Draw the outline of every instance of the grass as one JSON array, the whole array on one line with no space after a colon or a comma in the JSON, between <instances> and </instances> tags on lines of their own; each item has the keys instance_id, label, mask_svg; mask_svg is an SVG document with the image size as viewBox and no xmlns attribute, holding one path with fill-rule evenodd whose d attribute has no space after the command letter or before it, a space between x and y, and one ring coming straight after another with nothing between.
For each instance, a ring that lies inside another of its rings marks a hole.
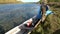
<instances>
[{"instance_id":1,"label":"grass","mask_svg":"<svg viewBox=\"0 0 60 34\"><path fill-rule=\"evenodd\" d=\"M34 31L33 30L31 34L60 34L60 14L59 10L60 12L60 7L55 7L58 5L54 6L51 6L51 10L55 13L53 15L49 15L46 19L44 23L39 25Z\"/></svg>"}]
</instances>

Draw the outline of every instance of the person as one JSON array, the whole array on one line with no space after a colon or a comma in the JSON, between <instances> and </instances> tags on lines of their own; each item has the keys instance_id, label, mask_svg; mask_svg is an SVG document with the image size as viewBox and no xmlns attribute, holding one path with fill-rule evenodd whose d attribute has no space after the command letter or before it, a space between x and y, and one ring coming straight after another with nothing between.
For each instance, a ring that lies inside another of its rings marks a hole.
<instances>
[{"instance_id":1,"label":"person","mask_svg":"<svg viewBox=\"0 0 60 34\"><path fill-rule=\"evenodd\" d=\"M35 26L37 21L39 21L42 17L41 10L41 6L40 4L39 10L37 11L39 11L37 15L38 16L33 17L32 20L34 21L31 22L26 23L28 24L24 24L28 27L30 27L32 24L33 28Z\"/></svg>"},{"instance_id":2,"label":"person","mask_svg":"<svg viewBox=\"0 0 60 34\"><path fill-rule=\"evenodd\" d=\"M33 28L41 18L43 21L43 17L44 17L47 10L49 10L49 9L48 5L41 4L39 8L39 11L36 17L32 18L34 20L32 22L28 22L27 24L27 28L28 26L29 28L32 24ZM30 26L29 26L29 25L30 25Z\"/></svg>"},{"instance_id":3,"label":"person","mask_svg":"<svg viewBox=\"0 0 60 34\"><path fill-rule=\"evenodd\" d=\"M47 10L48 11L49 10L49 6L46 4L42 3L39 9L40 9L36 17L36 18L33 19L33 22L36 21L34 24L34 27L41 18L42 22L46 19L43 17L47 17L45 15Z\"/></svg>"},{"instance_id":4,"label":"person","mask_svg":"<svg viewBox=\"0 0 60 34\"><path fill-rule=\"evenodd\" d=\"M51 9L50 8L50 7L47 3L46 5L46 11Z\"/></svg>"},{"instance_id":5,"label":"person","mask_svg":"<svg viewBox=\"0 0 60 34\"><path fill-rule=\"evenodd\" d=\"M50 10L50 7L46 4L43 3L42 6L42 20L41 18L42 22L45 20L46 16L45 13L46 15L46 11Z\"/></svg>"}]
</instances>

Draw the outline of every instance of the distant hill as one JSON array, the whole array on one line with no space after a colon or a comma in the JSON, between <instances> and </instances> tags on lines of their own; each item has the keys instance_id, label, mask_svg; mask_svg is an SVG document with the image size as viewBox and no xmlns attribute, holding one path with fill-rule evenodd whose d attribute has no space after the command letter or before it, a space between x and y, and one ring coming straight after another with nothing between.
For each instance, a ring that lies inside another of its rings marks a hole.
<instances>
[{"instance_id":1,"label":"distant hill","mask_svg":"<svg viewBox=\"0 0 60 34\"><path fill-rule=\"evenodd\" d=\"M0 4L3 3L1 4L8 3L23 3L21 1L13 0L0 0Z\"/></svg>"}]
</instances>

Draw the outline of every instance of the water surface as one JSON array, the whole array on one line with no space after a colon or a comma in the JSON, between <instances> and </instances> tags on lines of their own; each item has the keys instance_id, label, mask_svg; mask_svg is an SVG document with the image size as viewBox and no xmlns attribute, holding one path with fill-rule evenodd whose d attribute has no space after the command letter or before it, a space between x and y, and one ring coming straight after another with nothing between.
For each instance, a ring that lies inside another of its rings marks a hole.
<instances>
[{"instance_id":1,"label":"water surface","mask_svg":"<svg viewBox=\"0 0 60 34\"><path fill-rule=\"evenodd\" d=\"M13 28L21 23L22 23L28 19L38 14L39 9L40 5L38 4L0 4L0 26L3 26L1 28L3 29L0 29L6 32L7 31ZM2 32L3 31L1 31L1 32Z\"/></svg>"}]
</instances>

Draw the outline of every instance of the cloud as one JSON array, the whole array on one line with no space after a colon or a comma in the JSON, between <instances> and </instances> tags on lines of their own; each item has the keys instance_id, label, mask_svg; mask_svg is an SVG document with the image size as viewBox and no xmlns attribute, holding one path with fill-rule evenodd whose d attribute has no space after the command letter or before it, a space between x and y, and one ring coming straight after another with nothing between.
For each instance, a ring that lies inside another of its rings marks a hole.
<instances>
[{"instance_id":1,"label":"cloud","mask_svg":"<svg viewBox=\"0 0 60 34\"><path fill-rule=\"evenodd\" d=\"M28 2L39 2L41 0L19 0L17 1Z\"/></svg>"}]
</instances>

